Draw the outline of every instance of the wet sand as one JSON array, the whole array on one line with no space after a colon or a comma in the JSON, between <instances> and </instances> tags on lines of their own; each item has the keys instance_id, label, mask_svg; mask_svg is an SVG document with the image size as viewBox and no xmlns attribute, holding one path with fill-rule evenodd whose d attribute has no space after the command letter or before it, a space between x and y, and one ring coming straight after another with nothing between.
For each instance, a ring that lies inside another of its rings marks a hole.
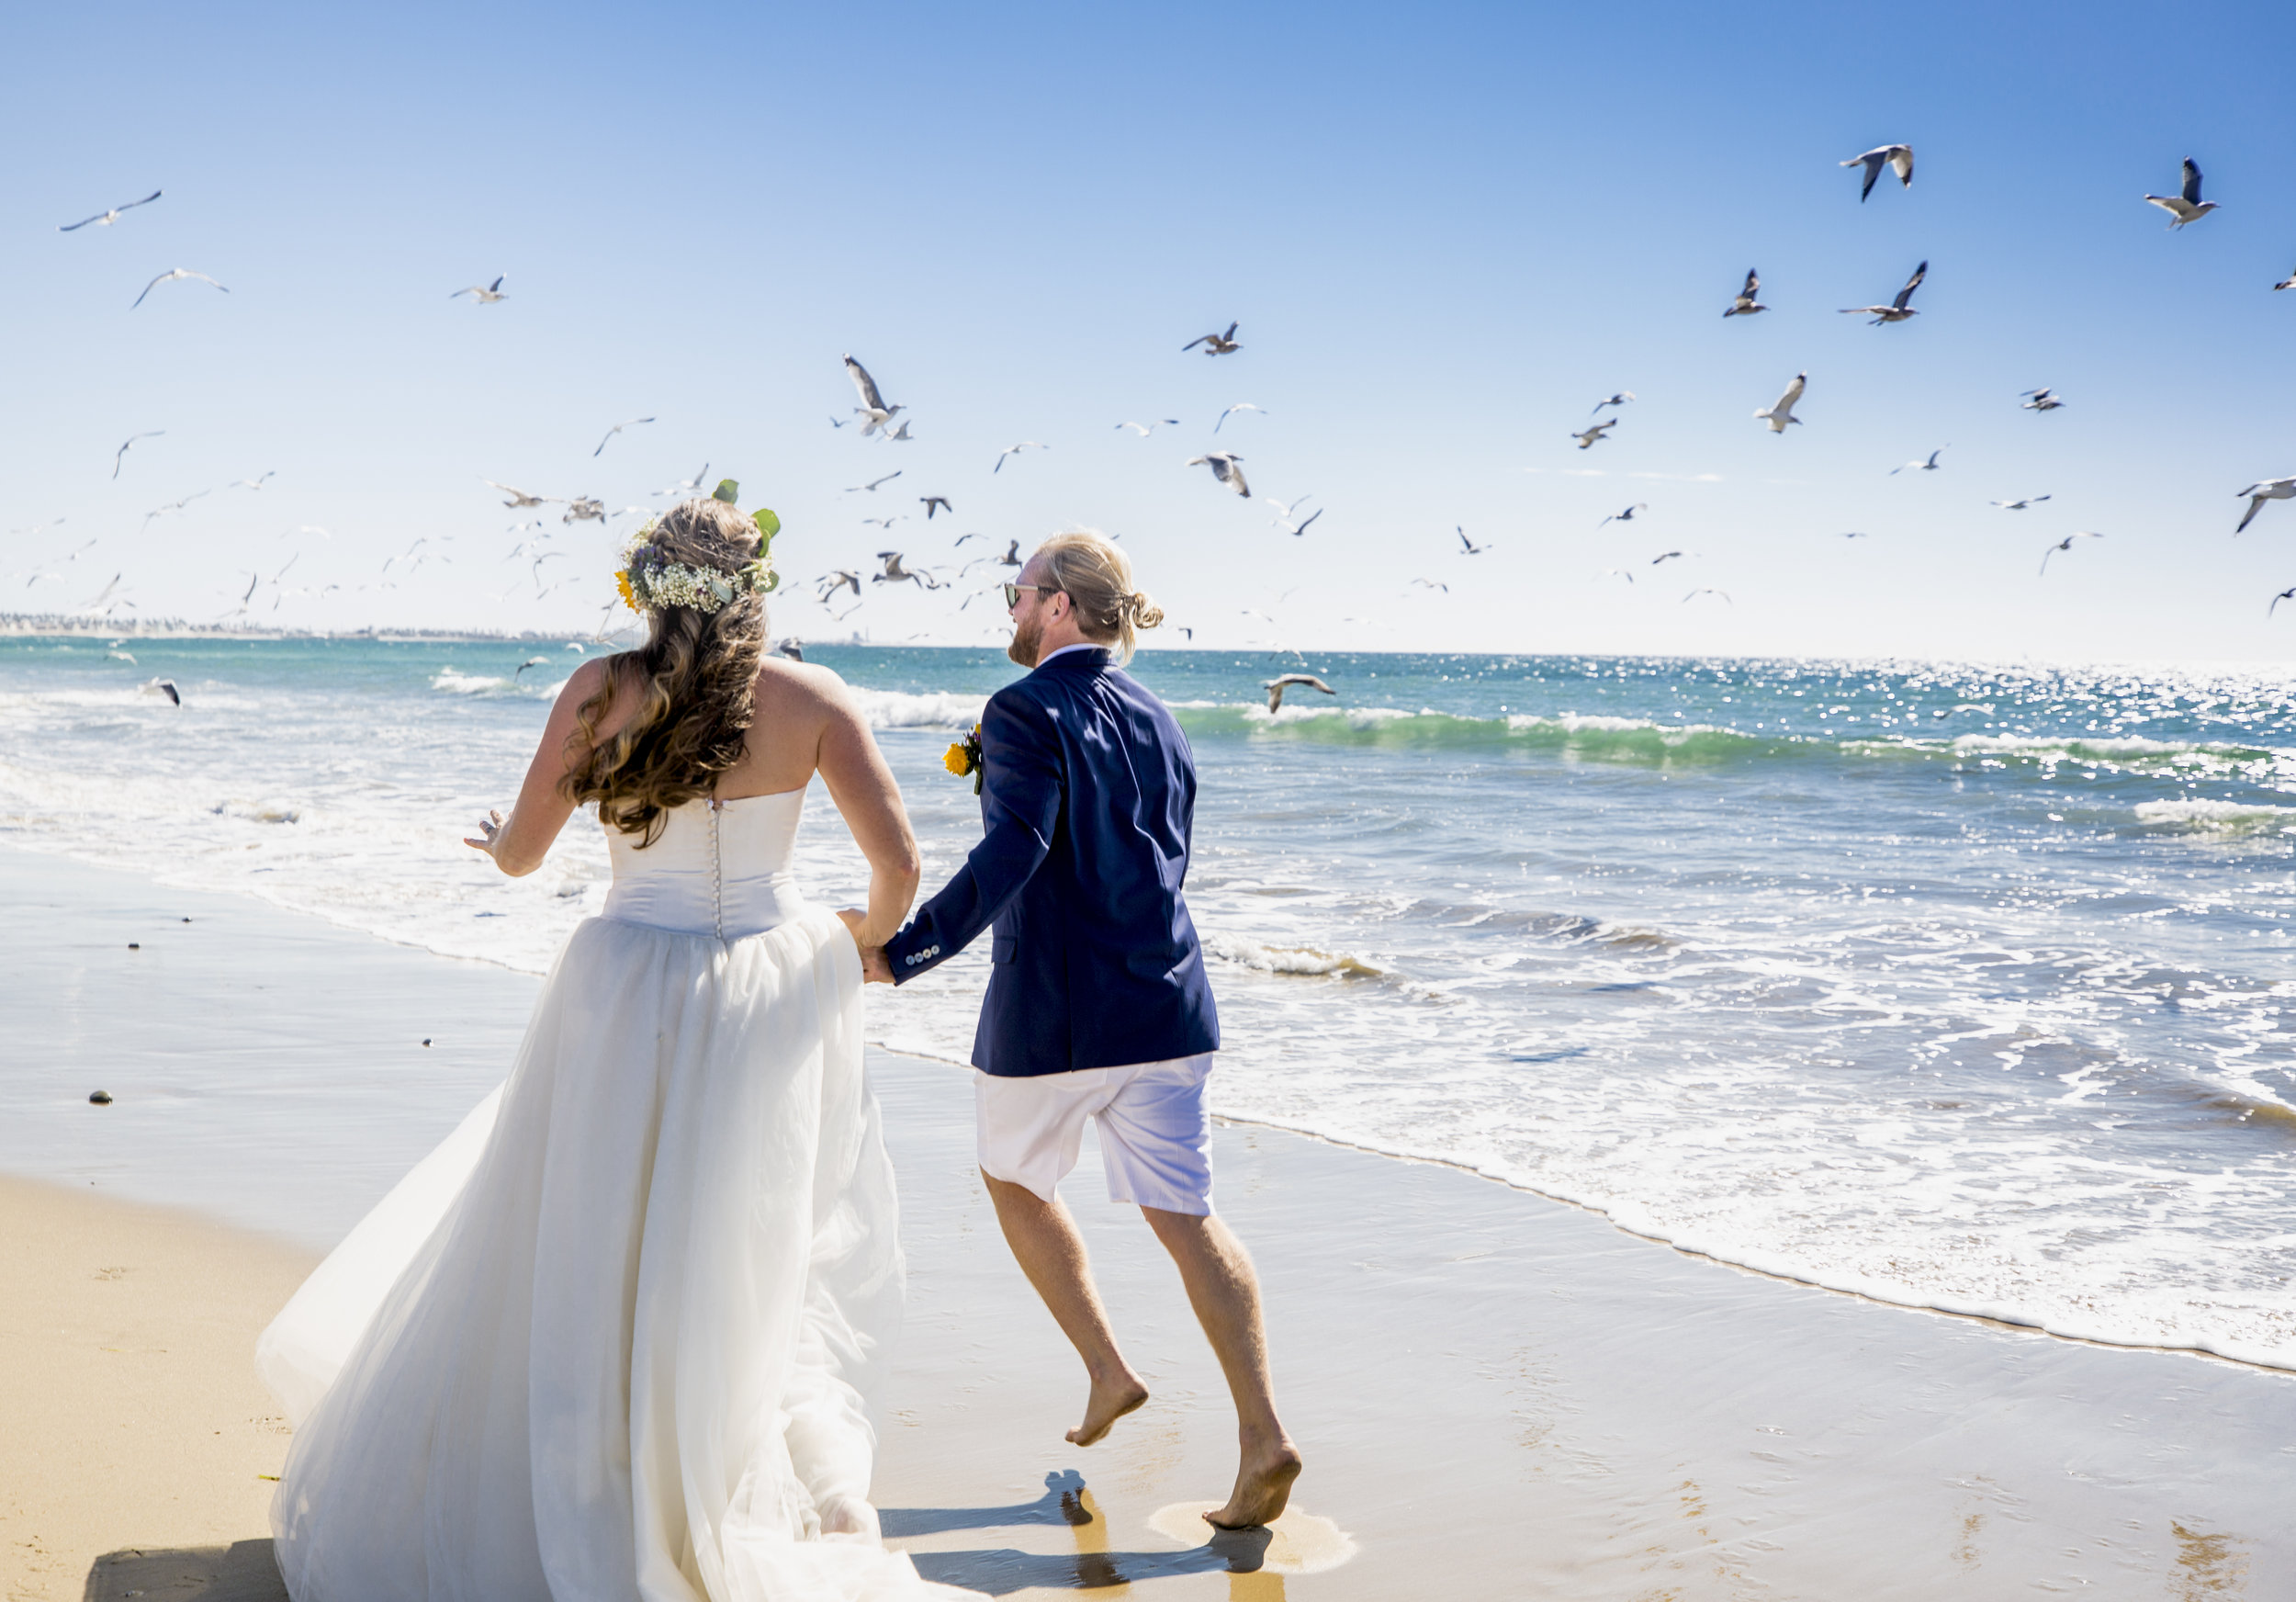
<instances>
[{"instance_id":1,"label":"wet sand","mask_svg":"<svg viewBox=\"0 0 2296 1602\"><path fill-rule=\"evenodd\" d=\"M1874 1304L1734 1270L1621 1233L1600 1218L1441 1166L1406 1163L1258 1127L1223 1125L1215 1141L1220 1207L1258 1256L1286 1418L1310 1459L1289 1519L1272 1535L1206 1540L1189 1520L1228 1489L1233 1433L1217 1371L1138 1213L1107 1204L1091 1152L1066 1190L1089 1236L1115 1321L1156 1397L1089 1450L1061 1440L1083 1402L1082 1373L1007 1257L971 1162L971 1093L962 1070L872 1052L904 1191L913 1314L887 1393L877 1492L890 1538L932 1576L1011 1596L1128 1585L1147 1597L1929 1597L2032 1591L2161 1598L2296 1596L2296 1377L2180 1354L2117 1350ZM48 1182L0 1186L0 1597L276 1597L263 1507L284 1441L248 1362L253 1340L309 1260L501 1075L535 981L384 944L244 901L157 889L124 875L0 852L0 956L17 981L0 992L0 1168Z\"/></svg>"}]
</instances>

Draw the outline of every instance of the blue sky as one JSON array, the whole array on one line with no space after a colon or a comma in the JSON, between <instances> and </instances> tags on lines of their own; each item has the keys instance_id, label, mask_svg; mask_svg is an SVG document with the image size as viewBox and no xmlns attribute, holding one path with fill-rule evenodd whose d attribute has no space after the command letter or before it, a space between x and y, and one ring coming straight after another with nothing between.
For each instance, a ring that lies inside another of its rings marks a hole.
<instances>
[{"instance_id":1,"label":"blue sky","mask_svg":"<svg viewBox=\"0 0 2296 1602\"><path fill-rule=\"evenodd\" d=\"M2296 618L2266 604L2296 580L2296 502L2272 505L2235 540L2242 485L2296 470L2285 378L2296 328L2296 176L2284 156L2295 95L2276 68L2296 39L2286 8L2065 6L1923 7L1891 38L1839 6L1095 6L17 8L0 58L0 269L6 276L0 497L0 611L84 603L116 574L142 614L214 619L258 576L257 622L594 628L618 536L550 519L538 578L480 478L634 506L706 463L783 515L782 632L962 642L991 637L983 603L876 585L860 614L834 625L805 581L891 547L929 567L1079 523L1114 532L1199 645L2277 660ZM851 350L908 411L915 444L858 439L838 355ZM1900 139L1919 152L1916 184L1860 201L1840 158ZM2189 154L2224 209L2176 234L2140 195L2171 191ZM1927 258L1917 320L1878 330L1835 309L1885 299ZM1185 459L1215 442L1242 454L1255 499L1241 502ZM1750 416L1806 368L1806 424L1775 438ZM1581 453L1569 436L1613 390L1635 391L1614 438ZM1761 270L1768 315L1719 317L1749 265ZM1262 494L1324 509L1305 538L1283 535ZM67 235L56 225L157 188L162 202ZM1179 346L1234 319L1244 349L1212 360ZM380 567L421 538L437 557L388 591ZM512 299L479 308L448 292L501 272ZM2043 548L2077 529L2105 534L2036 575ZM129 311L145 280L179 265L227 284L166 283ZM2017 406L2037 384L2068 399L2047 416ZM923 493L948 495L957 517L919 520ZM1945 446L1940 472L1887 472ZM1143 441L1116 423L1179 417ZM658 420L591 451L612 423ZM989 470L1021 438L1049 446ZM839 491L900 468L875 495Z\"/></svg>"}]
</instances>

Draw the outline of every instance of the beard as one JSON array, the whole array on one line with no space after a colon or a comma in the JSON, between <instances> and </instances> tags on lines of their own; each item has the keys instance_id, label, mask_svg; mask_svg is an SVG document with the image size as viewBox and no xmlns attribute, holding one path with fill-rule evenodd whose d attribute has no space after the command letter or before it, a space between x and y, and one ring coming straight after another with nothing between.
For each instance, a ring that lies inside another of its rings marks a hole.
<instances>
[{"instance_id":1,"label":"beard","mask_svg":"<svg viewBox=\"0 0 2296 1602\"><path fill-rule=\"evenodd\" d=\"M1032 615L1025 620L1016 620L1014 636L1007 648L1007 657L1017 664L1031 670L1037 665L1041 642L1042 627L1041 620Z\"/></svg>"}]
</instances>

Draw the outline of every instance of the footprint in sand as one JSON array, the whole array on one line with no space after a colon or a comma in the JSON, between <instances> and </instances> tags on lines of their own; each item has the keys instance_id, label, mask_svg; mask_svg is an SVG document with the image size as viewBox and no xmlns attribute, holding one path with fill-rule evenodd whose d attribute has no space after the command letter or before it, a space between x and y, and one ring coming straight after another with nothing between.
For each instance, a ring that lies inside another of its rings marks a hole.
<instances>
[{"instance_id":1,"label":"footprint in sand","mask_svg":"<svg viewBox=\"0 0 2296 1602\"><path fill-rule=\"evenodd\" d=\"M1190 1548L1206 1544L1208 1537L1222 1545L1269 1539L1254 1565L1257 1572L1278 1574L1313 1574L1335 1568L1350 1560L1356 1552L1356 1542L1332 1520L1291 1507L1263 1529L1232 1532L1214 1530L1202 1517L1222 1506L1218 1502L1188 1502L1163 1506L1147 1520L1152 1529Z\"/></svg>"}]
</instances>

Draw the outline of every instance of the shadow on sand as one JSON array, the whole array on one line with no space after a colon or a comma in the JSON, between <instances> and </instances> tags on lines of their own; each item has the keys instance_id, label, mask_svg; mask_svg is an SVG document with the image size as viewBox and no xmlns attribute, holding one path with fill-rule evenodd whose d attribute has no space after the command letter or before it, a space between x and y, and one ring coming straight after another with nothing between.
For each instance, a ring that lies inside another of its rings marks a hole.
<instances>
[{"instance_id":1,"label":"shadow on sand","mask_svg":"<svg viewBox=\"0 0 2296 1602\"><path fill-rule=\"evenodd\" d=\"M1273 1534L1267 1529L1212 1532L1204 1546L1175 1551L1082 1551L1064 1554L1032 1553L1007 1548L911 1553L917 1569L926 1578L1001 1596L1030 1587L1080 1591L1192 1574L1255 1574L1259 1571ZM269 1539L194 1549L123 1549L99 1557L87 1574L84 1602L289 1602ZM1078 1472L1048 1474L1045 1495L1030 1503L967 1508L899 1508L881 1510L886 1537L917 1536L962 1529L1038 1525L1068 1527L1086 1542L1094 1525L1105 1530ZM1271 1599L1281 1596L1281 1576L1269 1575Z\"/></svg>"},{"instance_id":2,"label":"shadow on sand","mask_svg":"<svg viewBox=\"0 0 2296 1602\"><path fill-rule=\"evenodd\" d=\"M1267 1529L1215 1532L1207 1526L1208 1540L1202 1546L1174 1551L1083 1550L1071 1553L1046 1554L1005 1548L909 1552L917 1570L926 1579L998 1596L1031 1588L1086 1590L1192 1574L1254 1574L1261 1569L1273 1535ZM1081 1548L1106 1530L1081 1474L1069 1471L1047 1475L1045 1495L1030 1503L980 1507L880 1509L884 1533L889 1538L911 1537L964 1529L1032 1526L1066 1526L1075 1530ZM1282 1578L1269 1574L1271 1598L1281 1596Z\"/></svg>"},{"instance_id":3,"label":"shadow on sand","mask_svg":"<svg viewBox=\"0 0 2296 1602\"><path fill-rule=\"evenodd\" d=\"M124 1549L100 1556L88 1571L83 1602L289 1602L269 1539L237 1541L228 1546L186 1549Z\"/></svg>"}]
</instances>

